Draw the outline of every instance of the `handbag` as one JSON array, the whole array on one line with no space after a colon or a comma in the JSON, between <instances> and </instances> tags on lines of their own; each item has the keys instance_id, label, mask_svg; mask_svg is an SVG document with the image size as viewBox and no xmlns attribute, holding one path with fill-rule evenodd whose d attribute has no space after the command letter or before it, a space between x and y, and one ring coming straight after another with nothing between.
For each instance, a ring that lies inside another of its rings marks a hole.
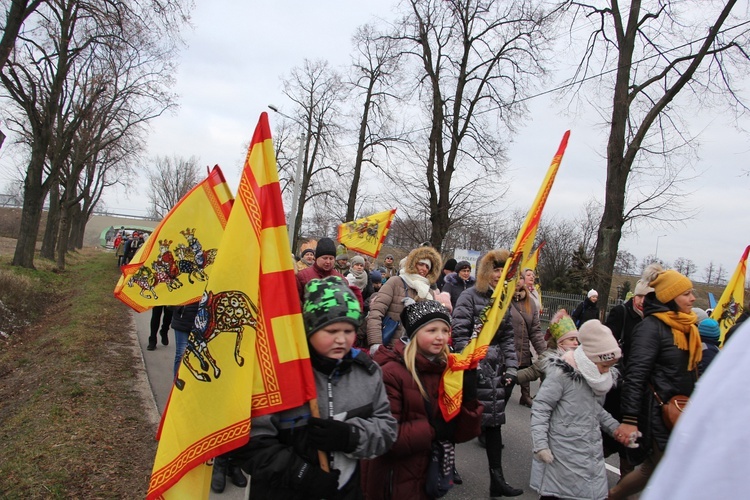
<instances>
[{"instance_id":1,"label":"handbag","mask_svg":"<svg viewBox=\"0 0 750 500\"><path fill-rule=\"evenodd\" d=\"M651 384L649 384L654 395L662 411L662 418L665 425L670 431L674 428L679 418L684 411L689 401L689 397L682 395L674 395L668 402L664 403Z\"/></svg>"},{"instance_id":2,"label":"handbag","mask_svg":"<svg viewBox=\"0 0 750 500\"><path fill-rule=\"evenodd\" d=\"M382 324L382 344L386 346L390 345L393 336L400 325L400 322L394 320L387 315L383 317Z\"/></svg>"},{"instance_id":3,"label":"handbag","mask_svg":"<svg viewBox=\"0 0 750 500\"><path fill-rule=\"evenodd\" d=\"M453 486L453 473L455 461L455 444L445 441L433 441L431 451L431 456L427 472L425 487L425 491L430 498L440 498L447 494Z\"/></svg>"}]
</instances>

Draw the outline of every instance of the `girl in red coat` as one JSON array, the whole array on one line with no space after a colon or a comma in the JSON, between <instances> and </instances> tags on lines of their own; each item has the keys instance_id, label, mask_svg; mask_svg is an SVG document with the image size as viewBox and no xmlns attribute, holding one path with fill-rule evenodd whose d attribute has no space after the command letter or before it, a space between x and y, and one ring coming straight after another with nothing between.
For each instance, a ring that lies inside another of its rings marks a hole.
<instances>
[{"instance_id":1,"label":"girl in red coat","mask_svg":"<svg viewBox=\"0 0 750 500\"><path fill-rule=\"evenodd\" d=\"M476 370L465 372L463 403L459 414L447 424L443 419L438 406L438 390L441 377L446 367L448 352L447 344L451 333L449 311L438 302L429 300L409 303L400 315L406 335L393 343L392 347L380 346L373 358L382 366L383 378L393 415L399 423L397 440L389 452L364 464L363 481L367 500L392 499L430 499L425 488L433 441L439 442L443 447L473 439L480 434L482 408L476 397Z\"/></svg>"}]
</instances>

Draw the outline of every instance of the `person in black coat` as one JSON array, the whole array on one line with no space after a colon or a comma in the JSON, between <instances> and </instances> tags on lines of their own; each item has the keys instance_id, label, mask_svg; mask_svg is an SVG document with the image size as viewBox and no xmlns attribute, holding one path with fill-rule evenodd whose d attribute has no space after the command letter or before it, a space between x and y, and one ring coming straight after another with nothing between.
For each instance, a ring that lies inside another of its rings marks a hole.
<instances>
[{"instance_id":1,"label":"person in black coat","mask_svg":"<svg viewBox=\"0 0 750 500\"><path fill-rule=\"evenodd\" d=\"M471 264L467 261L461 261L456 264L454 273L452 273L445 277L445 283L441 290L448 293L450 297L452 307L455 308L460 294L467 289L472 287L477 282L471 275Z\"/></svg>"},{"instance_id":2,"label":"person in black coat","mask_svg":"<svg viewBox=\"0 0 750 500\"><path fill-rule=\"evenodd\" d=\"M627 435L639 432L643 433L639 443L645 457L641 466L628 474L609 491L609 499L623 499L642 490L662 457L671 433L662 420L662 414L655 393L664 403L677 395L691 396L695 385L697 368L702 358L702 346L696 323L697 317L692 308L695 298L691 281L685 276L674 270L664 270L657 263L646 267L643 278L654 291L647 294L644 303L644 320L634 328L630 342L630 351L625 363L625 372L621 393L621 407L623 418L623 432Z\"/></svg>"},{"instance_id":3,"label":"person in black coat","mask_svg":"<svg viewBox=\"0 0 750 500\"><path fill-rule=\"evenodd\" d=\"M587 294L586 299L577 306L575 310L571 314L571 318L574 320L576 327L580 329L581 325L587 321L593 319L599 319L600 313L598 305L598 292L592 288Z\"/></svg>"},{"instance_id":4,"label":"person in black coat","mask_svg":"<svg viewBox=\"0 0 750 500\"><path fill-rule=\"evenodd\" d=\"M624 303L616 306L609 312L605 324L612 332L622 349L622 356L618 362L617 369L622 375L625 371L626 350L630 349L630 340L635 327L643 320L643 308L645 297L648 293L654 291L643 280L639 280L635 287L634 296ZM621 478L634 469L630 458L634 452L619 443L603 431L603 443L605 457L617 452L620 458L620 474ZM622 380L607 393L603 407L618 421L622 421L621 407L621 390Z\"/></svg>"}]
</instances>

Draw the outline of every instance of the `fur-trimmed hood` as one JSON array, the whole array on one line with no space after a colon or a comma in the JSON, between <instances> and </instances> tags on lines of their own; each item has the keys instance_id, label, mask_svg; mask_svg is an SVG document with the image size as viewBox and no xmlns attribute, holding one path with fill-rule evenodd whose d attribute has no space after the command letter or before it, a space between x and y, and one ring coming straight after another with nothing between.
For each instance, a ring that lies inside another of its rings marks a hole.
<instances>
[{"instance_id":1,"label":"fur-trimmed hood","mask_svg":"<svg viewBox=\"0 0 750 500\"><path fill-rule=\"evenodd\" d=\"M476 282L475 287L478 292L485 293L489 290L491 276L495 267L495 263L500 263L502 266L508 258L511 253L506 249L496 249L488 252L481 258L477 265L476 274Z\"/></svg>"},{"instance_id":2,"label":"fur-trimmed hood","mask_svg":"<svg viewBox=\"0 0 750 500\"><path fill-rule=\"evenodd\" d=\"M431 284L435 283L442 272L443 265L441 255L434 247L421 246L414 249L408 254L404 268L404 272L412 274L418 274L416 266L419 260L428 259L432 262L432 266L426 277Z\"/></svg>"}]
</instances>

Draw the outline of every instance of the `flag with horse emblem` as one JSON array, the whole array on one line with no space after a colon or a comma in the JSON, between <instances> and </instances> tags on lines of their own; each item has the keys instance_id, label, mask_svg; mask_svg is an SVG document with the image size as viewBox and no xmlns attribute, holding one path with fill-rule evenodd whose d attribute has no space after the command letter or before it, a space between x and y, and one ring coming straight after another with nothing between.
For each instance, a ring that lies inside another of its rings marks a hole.
<instances>
[{"instance_id":1,"label":"flag with horse emblem","mask_svg":"<svg viewBox=\"0 0 750 500\"><path fill-rule=\"evenodd\" d=\"M375 258L378 256L387 235L396 212L396 209L391 209L339 225L338 232L338 241L347 247L347 249Z\"/></svg>"},{"instance_id":2,"label":"flag with horse emblem","mask_svg":"<svg viewBox=\"0 0 750 500\"><path fill-rule=\"evenodd\" d=\"M719 324L720 328L720 343L723 345L726 333L735 323L736 319L741 315L744 309L744 288L746 277L747 261L750 250L750 246L747 246L732 277L728 283L711 315Z\"/></svg>"},{"instance_id":3,"label":"flag with horse emblem","mask_svg":"<svg viewBox=\"0 0 750 500\"><path fill-rule=\"evenodd\" d=\"M445 420L449 421L459 413L462 401L463 389L463 371L477 367L480 360L485 357L490 343L498 329L513 296L519 276L521 265L530 255L544 207L566 148L570 132L566 131L548 170L540 189L521 227L504 267L497 287L494 289L490 304L481 314L482 324L480 332L474 335L461 353L451 353L439 387L439 406Z\"/></svg>"},{"instance_id":4,"label":"flag with horse emblem","mask_svg":"<svg viewBox=\"0 0 750 500\"><path fill-rule=\"evenodd\" d=\"M212 169L207 178L192 189L173 207L134 256L130 263L121 267L122 273L113 295L139 313L159 305L179 305L195 302L202 294L229 216L234 198L218 165Z\"/></svg>"},{"instance_id":5,"label":"flag with horse emblem","mask_svg":"<svg viewBox=\"0 0 750 500\"><path fill-rule=\"evenodd\" d=\"M148 491L148 498L208 498L212 458L243 445L249 441L251 417L272 413L302 405L317 397L291 257L274 151L267 114L263 112L253 136L234 203L207 287L199 303L199 309L178 374L163 416L158 435L159 443Z\"/></svg>"}]
</instances>

